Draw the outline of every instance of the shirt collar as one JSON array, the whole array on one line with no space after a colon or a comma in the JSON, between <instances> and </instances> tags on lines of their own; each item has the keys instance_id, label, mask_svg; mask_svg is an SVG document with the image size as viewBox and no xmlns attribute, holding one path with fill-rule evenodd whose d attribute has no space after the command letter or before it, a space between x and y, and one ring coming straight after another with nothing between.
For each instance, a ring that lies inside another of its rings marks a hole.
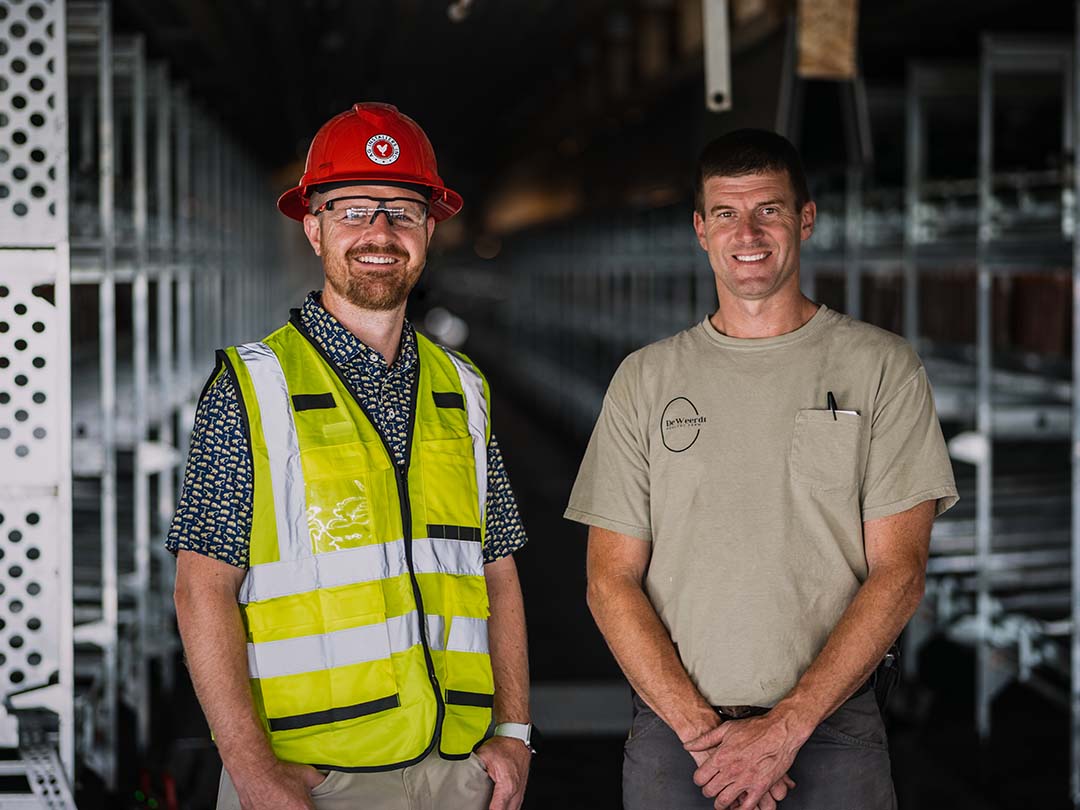
<instances>
[{"instance_id":1,"label":"shirt collar","mask_svg":"<svg viewBox=\"0 0 1080 810\"><path fill-rule=\"evenodd\" d=\"M308 294L300 311L301 322L312 338L336 366L343 367L359 364L371 373L381 374L387 370L385 359L379 352L369 347L353 334L321 305L321 292L316 291ZM398 354L390 369L389 373L399 373L410 370L417 359L417 348L415 332L409 321L404 320Z\"/></svg>"}]
</instances>

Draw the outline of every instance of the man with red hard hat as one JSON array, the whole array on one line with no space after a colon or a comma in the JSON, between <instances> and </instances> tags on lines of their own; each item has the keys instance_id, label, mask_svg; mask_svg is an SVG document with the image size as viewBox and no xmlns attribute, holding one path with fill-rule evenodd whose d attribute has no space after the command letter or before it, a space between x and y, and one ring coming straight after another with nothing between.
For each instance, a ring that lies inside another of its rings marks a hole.
<instances>
[{"instance_id":1,"label":"man with red hard hat","mask_svg":"<svg viewBox=\"0 0 1080 810\"><path fill-rule=\"evenodd\" d=\"M218 351L217 367L200 401L183 490L167 544L177 555L176 611L192 679L223 760L218 810L413 810L443 808L514 810L520 808L535 740L529 720L525 616L513 554L526 540L497 442L490 431L490 393L484 376L466 356L433 344L405 320L407 297L421 275L435 224L459 212L463 200L441 181L431 145L420 126L388 104L360 103L324 124L311 143L302 180L277 201L283 214L298 221L323 265L326 286L293 311L288 323L261 341Z\"/></svg>"}]
</instances>

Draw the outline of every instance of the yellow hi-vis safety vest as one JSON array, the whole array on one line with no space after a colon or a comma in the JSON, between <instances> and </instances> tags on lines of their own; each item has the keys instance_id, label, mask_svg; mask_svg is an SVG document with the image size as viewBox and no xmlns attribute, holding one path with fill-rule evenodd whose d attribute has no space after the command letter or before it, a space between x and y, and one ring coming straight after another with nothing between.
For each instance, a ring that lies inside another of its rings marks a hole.
<instances>
[{"instance_id":1,"label":"yellow hi-vis safety vest","mask_svg":"<svg viewBox=\"0 0 1080 810\"><path fill-rule=\"evenodd\" d=\"M411 396L406 464L401 468L341 372L312 341L295 312L290 323L260 342L227 349L218 356L236 384L246 416L254 473L254 503L249 568L239 596L246 632L251 689L275 753L282 760L347 771L389 770L413 764L436 748L445 759L465 758L483 738L490 724L494 689L487 637L488 602L483 562L489 431L487 382L471 362L417 335L419 370Z\"/></svg>"}]
</instances>

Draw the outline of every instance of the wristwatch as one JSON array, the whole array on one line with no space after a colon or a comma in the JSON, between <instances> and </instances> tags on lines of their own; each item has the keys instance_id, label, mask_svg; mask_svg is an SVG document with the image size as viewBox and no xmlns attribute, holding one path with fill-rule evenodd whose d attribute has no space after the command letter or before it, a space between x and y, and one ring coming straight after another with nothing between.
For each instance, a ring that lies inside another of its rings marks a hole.
<instances>
[{"instance_id":1,"label":"wristwatch","mask_svg":"<svg viewBox=\"0 0 1080 810\"><path fill-rule=\"evenodd\" d=\"M530 723L521 724L521 723L504 722L496 725L493 732L493 736L502 736L521 740L533 755L537 753L537 746L540 742L540 734L536 727Z\"/></svg>"}]
</instances>

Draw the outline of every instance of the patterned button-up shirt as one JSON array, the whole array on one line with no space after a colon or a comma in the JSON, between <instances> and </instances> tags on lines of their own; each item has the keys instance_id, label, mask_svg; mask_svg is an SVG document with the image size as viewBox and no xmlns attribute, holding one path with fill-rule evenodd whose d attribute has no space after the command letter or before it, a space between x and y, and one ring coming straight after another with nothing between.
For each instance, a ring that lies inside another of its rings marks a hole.
<instances>
[{"instance_id":1,"label":"patterned button-up shirt","mask_svg":"<svg viewBox=\"0 0 1080 810\"><path fill-rule=\"evenodd\" d=\"M209 383L198 404L181 497L167 537L167 548L174 553L181 549L200 553L240 567L247 567L249 541L252 523L253 473L237 390L228 374L220 373ZM388 444L398 465L404 465L408 433L409 393L416 378L418 350L415 332L408 322L404 324L398 356L389 368L381 354L365 345L321 306L319 293L310 294L300 310L300 320L309 333L348 380ZM487 533L484 549L485 562L491 562L519 550L527 540L496 437L492 435L488 448Z\"/></svg>"}]
</instances>

